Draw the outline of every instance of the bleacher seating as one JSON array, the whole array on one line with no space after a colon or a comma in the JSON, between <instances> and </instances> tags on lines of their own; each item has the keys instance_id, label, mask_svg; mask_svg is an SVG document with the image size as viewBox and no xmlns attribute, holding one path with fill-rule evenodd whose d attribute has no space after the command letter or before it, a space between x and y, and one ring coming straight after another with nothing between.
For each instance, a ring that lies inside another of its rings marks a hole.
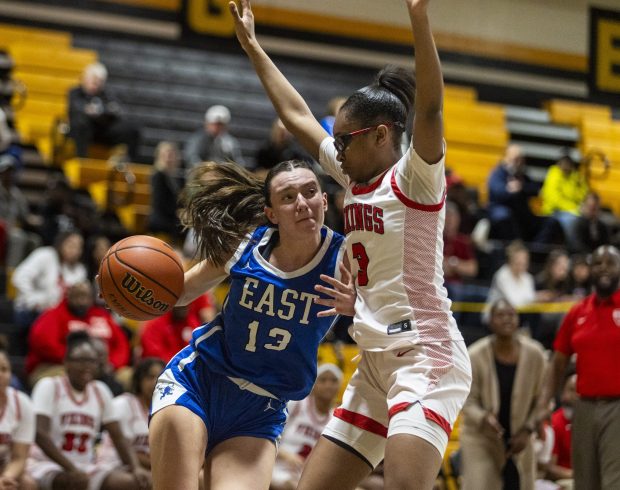
<instances>
[{"instance_id":1,"label":"bleacher seating","mask_svg":"<svg viewBox=\"0 0 620 490\"><path fill-rule=\"evenodd\" d=\"M65 162L62 167L65 175L73 187L86 188L91 184L98 182L105 181L108 177L110 172L110 168L107 162L103 160L91 159L74 158ZM136 183L141 184L149 184L153 166L142 164L129 164L128 169L136 178Z\"/></svg>"},{"instance_id":2,"label":"bleacher seating","mask_svg":"<svg viewBox=\"0 0 620 490\"><path fill-rule=\"evenodd\" d=\"M50 157L49 140L54 130L57 120L65 116L67 112L66 98L68 89L78 83L81 72L86 65L97 60L97 52L90 50L72 48L72 35L67 32L4 24L0 24L0 47L5 48L15 63L13 78L23 83L26 89L26 96L24 105L15 98L16 127L24 144L38 145L46 157Z\"/></svg>"}]
</instances>

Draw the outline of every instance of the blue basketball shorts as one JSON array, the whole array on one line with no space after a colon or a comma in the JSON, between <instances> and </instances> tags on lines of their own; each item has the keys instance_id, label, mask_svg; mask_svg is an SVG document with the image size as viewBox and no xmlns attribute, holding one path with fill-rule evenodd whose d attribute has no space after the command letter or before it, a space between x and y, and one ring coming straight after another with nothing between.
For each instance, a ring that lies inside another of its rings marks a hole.
<instances>
[{"instance_id":1,"label":"blue basketball shorts","mask_svg":"<svg viewBox=\"0 0 620 490\"><path fill-rule=\"evenodd\" d=\"M208 438L207 454L219 443L235 437L244 436L268 439L277 445L286 422L287 416L286 402L267 395L258 387L246 381L229 377L209 371L198 353L190 345L178 353L168 364L158 379L153 395L151 410L151 416L161 409L171 405L177 405L185 407L201 418L206 426Z\"/></svg>"}]
</instances>

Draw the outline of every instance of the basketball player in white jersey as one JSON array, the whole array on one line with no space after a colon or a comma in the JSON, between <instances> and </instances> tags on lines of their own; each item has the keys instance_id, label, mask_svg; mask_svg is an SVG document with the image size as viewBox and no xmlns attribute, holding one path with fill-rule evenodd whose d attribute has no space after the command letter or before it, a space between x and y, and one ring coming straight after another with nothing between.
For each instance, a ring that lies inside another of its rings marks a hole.
<instances>
[{"instance_id":1,"label":"basketball player in white jersey","mask_svg":"<svg viewBox=\"0 0 620 490\"><path fill-rule=\"evenodd\" d=\"M25 472L28 452L35 436L35 417L31 402L27 395L9 386L11 378L11 368L5 344L0 344L0 489L14 489L27 490L36 489L36 484Z\"/></svg>"},{"instance_id":2,"label":"basketball player in white jersey","mask_svg":"<svg viewBox=\"0 0 620 490\"><path fill-rule=\"evenodd\" d=\"M119 421L122 432L127 441L133 448L143 468L151 469L150 459L148 417L151 401L158 377L164 369L165 363L160 359L151 357L141 360L136 367L133 374L131 392L124 393L114 398L113 403L115 412L122 415ZM110 435L106 432L103 436L102 442L98 452L97 460L103 464L119 465L121 461Z\"/></svg>"},{"instance_id":3,"label":"basketball player in white jersey","mask_svg":"<svg viewBox=\"0 0 620 490\"><path fill-rule=\"evenodd\" d=\"M380 71L374 82L351 95L339 110L333 128L333 138L326 133L303 100L258 44L249 0L240 0L241 13L233 1L229 3L239 42L248 55L266 91L285 126L320 163L327 172L346 189L344 211L347 252L354 273L357 295L352 335L362 350L361 361L347 388L343 400L305 466L299 486L300 490L323 488L352 489L385 457L385 488L432 489L452 427L470 389L471 369L465 345L452 315L443 282L442 266L445 186L445 143L443 139L443 83L441 69L427 14L429 0L404 0L414 33L417 81L408 70L391 66ZM413 120L411 144L403 156L400 143L411 113Z\"/></svg>"},{"instance_id":4,"label":"basketball player in white jersey","mask_svg":"<svg viewBox=\"0 0 620 490\"><path fill-rule=\"evenodd\" d=\"M317 370L317 377L311 394L303 400L289 402L287 407L289 413L285 428L283 432L273 473L270 490L294 490L299 480L303 466L309 454L316 444L333 411L333 404L340 388L343 377L342 371L334 364L326 363L320 365Z\"/></svg>"},{"instance_id":5,"label":"basketball player in white jersey","mask_svg":"<svg viewBox=\"0 0 620 490\"><path fill-rule=\"evenodd\" d=\"M134 452L129 448L120 430L118 421L119 415L114 412L111 392L104 383L94 380L98 359L91 339L86 332L76 331L68 335L65 362L66 376L42 378L35 386L32 395L37 427L36 440L38 447L33 447L28 469L42 490L51 489L126 490L145 489L149 487L148 473L140 467ZM117 466L104 466L95 463L94 444L100 427L109 432L123 462L129 469L121 469Z\"/></svg>"}]
</instances>

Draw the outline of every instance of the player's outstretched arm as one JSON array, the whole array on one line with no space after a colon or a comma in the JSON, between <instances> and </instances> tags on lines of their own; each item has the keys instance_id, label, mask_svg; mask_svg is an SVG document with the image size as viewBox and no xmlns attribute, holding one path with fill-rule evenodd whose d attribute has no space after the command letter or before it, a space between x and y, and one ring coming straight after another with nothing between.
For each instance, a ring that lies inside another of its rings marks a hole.
<instances>
[{"instance_id":1,"label":"player's outstretched arm","mask_svg":"<svg viewBox=\"0 0 620 490\"><path fill-rule=\"evenodd\" d=\"M225 270L225 265L219 266L215 266L206 260L203 260L186 272L184 278L184 288L183 293L177 302L177 306L183 306L188 304L218 284L228 275Z\"/></svg>"},{"instance_id":2,"label":"player's outstretched arm","mask_svg":"<svg viewBox=\"0 0 620 490\"><path fill-rule=\"evenodd\" d=\"M415 41L416 88L415 105L415 113L413 125L413 146L420 157L426 162L434 163L440 160L443 155L443 80L439 58L432 34L427 11L430 0L405 0L409 13Z\"/></svg>"},{"instance_id":3,"label":"player's outstretched arm","mask_svg":"<svg viewBox=\"0 0 620 490\"><path fill-rule=\"evenodd\" d=\"M307 151L317 160L320 142L328 135L315 118L305 101L279 70L259 44L255 35L254 17L251 9L250 0L239 0L241 11L234 1L229 2L229 7L235 23L236 35L242 47L248 56L263 86L275 109L286 128L293 134Z\"/></svg>"}]
</instances>

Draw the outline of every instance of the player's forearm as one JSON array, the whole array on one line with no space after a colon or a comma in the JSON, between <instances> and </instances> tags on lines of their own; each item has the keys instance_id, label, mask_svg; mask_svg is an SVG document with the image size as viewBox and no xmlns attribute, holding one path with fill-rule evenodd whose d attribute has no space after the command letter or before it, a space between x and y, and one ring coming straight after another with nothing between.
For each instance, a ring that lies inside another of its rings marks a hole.
<instances>
[{"instance_id":1,"label":"player's forearm","mask_svg":"<svg viewBox=\"0 0 620 490\"><path fill-rule=\"evenodd\" d=\"M187 305L203 294L217 285L227 276L224 266L218 267L212 266L205 259L185 273L184 282L184 287L183 292L176 304L178 306L183 306Z\"/></svg>"},{"instance_id":2,"label":"player's forearm","mask_svg":"<svg viewBox=\"0 0 620 490\"><path fill-rule=\"evenodd\" d=\"M36 443L47 457L61 466L68 471L76 471L77 469L71 461L63 455L61 451L56 447L48 434L37 433L36 438Z\"/></svg>"},{"instance_id":3,"label":"player's forearm","mask_svg":"<svg viewBox=\"0 0 620 490\"><path fill-rule=\"evenodd\" d=\"M263 49L256 41L244 48L260 80L278 115L287 129L299 140L303 147L316 158L317 149L314 141L308 138L306 124L310 121L314 122L315 118L304 99L286 78Z\"/></svg>"},{"instance_id":4,"label":"player's forearm","mask_svg":"<svg viewBox=\"0 0 620 490\"><path fill-rule=\"evenodd\" d=\"M431 30L429 19L425 9L410 10L410 18L415 40L416 89L415 108L416 117L431 117L441 114L443 101L443 80L439 58Z\"/></svg>"}]
</instances>

